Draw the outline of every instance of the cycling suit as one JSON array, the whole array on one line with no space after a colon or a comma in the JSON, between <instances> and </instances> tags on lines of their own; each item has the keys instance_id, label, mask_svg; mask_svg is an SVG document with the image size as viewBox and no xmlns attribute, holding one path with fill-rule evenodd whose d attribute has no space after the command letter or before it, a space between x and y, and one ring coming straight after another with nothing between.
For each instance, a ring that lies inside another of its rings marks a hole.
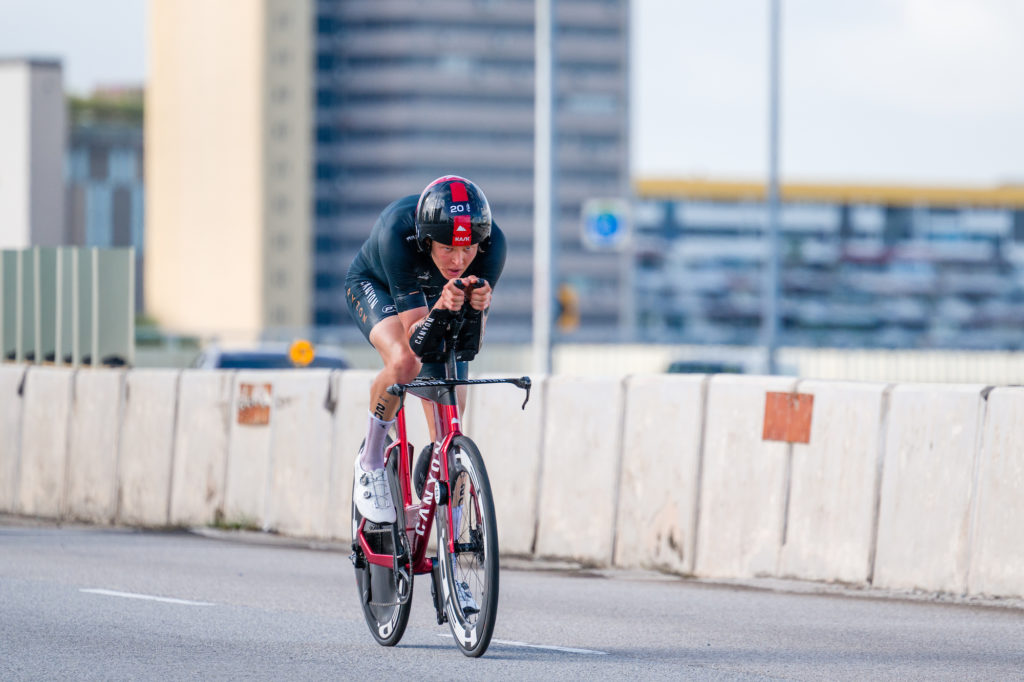
<instances>
[{"instance_id":1,"label":"cycling suit","mask_svg":"<svg viewBox=\"0 0 1024 682\"><path fill-rule=\"evenodd\" d=\"M415 210L420 195L410 195L394 202L384 209L350 267L346 279L346 301L353 318L368 341L373 327L383 319L419 307L432 307L438 299L447 280L438 269L428 251L419 249L415 234ZM465 271L464 276L474 275L485 280L494 288L503 270L507 248L503 232L492 222L490 237L480 243L478 253ZM426 377L444 377L443 363L425 363L420 375ZM459 363L459 377L465 375L466 363Z\"/></svg>"}]
</instances>

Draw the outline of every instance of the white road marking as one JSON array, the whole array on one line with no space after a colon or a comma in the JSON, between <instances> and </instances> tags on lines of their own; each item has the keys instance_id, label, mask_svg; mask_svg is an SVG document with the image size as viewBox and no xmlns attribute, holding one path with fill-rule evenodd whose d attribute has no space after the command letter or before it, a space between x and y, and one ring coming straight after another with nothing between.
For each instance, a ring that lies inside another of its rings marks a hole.
<instances>
[{"instance_id":1,"label":"white road marking","mask_svg":"<svg viewBox=\"0 0 1024 682\"><path fill-rule=\"evenodd\" d=\"M490 642L511 646L548 650L561 652L591 655L608 655L608 652L579 648L565 647L561 646L533 644L509 640L493 639ZM452 633L440 633L438 636L453 639Z\"/></svg>"},{"instance_id":2,"label":"white road marking","mask_svg":"<svg viewBox=\"0 0 1024 682\"><path fill-rule=\"evenodd\" d=\"M214 606L215 603L195 601L139 594L114 591L102 589L82 589L79 591L86 593L125 598L137 599L192 606Z\"/></svg>"}]
</instances>

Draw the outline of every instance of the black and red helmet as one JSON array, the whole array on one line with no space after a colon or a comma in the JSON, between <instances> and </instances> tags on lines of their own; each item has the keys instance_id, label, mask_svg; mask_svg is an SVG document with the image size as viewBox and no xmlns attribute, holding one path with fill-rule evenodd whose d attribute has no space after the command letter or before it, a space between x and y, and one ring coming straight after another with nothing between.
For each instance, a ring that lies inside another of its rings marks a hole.
<instances>
[{"instance_id":1,"label":"black and red helmet","mask_svg":"<svg viewBox=\"0 0 1024 682\"><path fill-rule=\"evenodd\" d=\"M487 240L491 232L491 210L484 194L473 182L458 176L450 175L438 178L429 184L420 195L416 208L415 219L416 239L421 249L429 249L427 239L451 246L467 246Z\"/></svg>"}]
</instances>

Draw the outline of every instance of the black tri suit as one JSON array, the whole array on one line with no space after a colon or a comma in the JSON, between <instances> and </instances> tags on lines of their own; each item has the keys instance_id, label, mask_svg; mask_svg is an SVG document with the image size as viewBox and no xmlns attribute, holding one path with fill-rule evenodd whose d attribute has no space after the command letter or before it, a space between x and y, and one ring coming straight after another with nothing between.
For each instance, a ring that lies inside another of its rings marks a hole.
<instances>
[{"instance_id":1,"label":"black tri suit","mask_svg":"<svg viewBox=\"0 0 1024 682\"><path fill-rule=\"evenodd\" d=\"M368 341L372 327L385 318L419 307L431 307L436 303L447 280L436 267L428 251L420 249L416 241L415 214L419 195L409 195L394 202L383 210L349 269L346 279L346 299L351 315ZM494 288L503 270L507 249L505 236L493 221L490 236L479 245L478 253L465 271L464 276L474 275L485 280ZM443 363L424 363L420 377L444 377ZM466 363L459 363L458 374L462 378L466 372Z\"/></svg>"}]
</instances>

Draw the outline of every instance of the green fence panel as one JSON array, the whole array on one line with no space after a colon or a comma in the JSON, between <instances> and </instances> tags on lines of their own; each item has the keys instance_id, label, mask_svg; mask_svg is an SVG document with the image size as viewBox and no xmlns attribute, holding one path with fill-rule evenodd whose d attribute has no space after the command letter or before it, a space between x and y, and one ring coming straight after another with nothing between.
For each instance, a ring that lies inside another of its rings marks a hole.
<instances>
[{"instance_id":1,"label":"green fence panel","mask_svg":"<svg viewBox=\"0 0 1024 682\"><path fill-rule=\"evenodd\" d=\"M57 251L56 247L37 247L32 250L34 259L34 294L35 346L34 354L38 362L56 362L56 337L57 327L58 299Z\"/></svg>"},{"instance_id":2,"label":"green fence panel","mask_svg":"<svg viewBox=\"0 0 1024 682\"><path fill-rule=\"evenodd\" d=\"M0 339L2 359L6 361L16 360L17 352L17 317L18 307L17 303L18 251L12 250L5 250L0 253L0 295Z\"/></svg>"},{"instance_id":3,"label":"green fence panel","mask_svg":"<svg viewBox=\"0 0 1024 682\"><path fill-rule=\"evenodd\" d=\"M134 248L111 248L97 251L95 256L96 272L96 291L98 295L98 303L95 307L98 316L97 355L99 362L105 365L132 365L134 361Z\"/></svg>"}]
</instances>

